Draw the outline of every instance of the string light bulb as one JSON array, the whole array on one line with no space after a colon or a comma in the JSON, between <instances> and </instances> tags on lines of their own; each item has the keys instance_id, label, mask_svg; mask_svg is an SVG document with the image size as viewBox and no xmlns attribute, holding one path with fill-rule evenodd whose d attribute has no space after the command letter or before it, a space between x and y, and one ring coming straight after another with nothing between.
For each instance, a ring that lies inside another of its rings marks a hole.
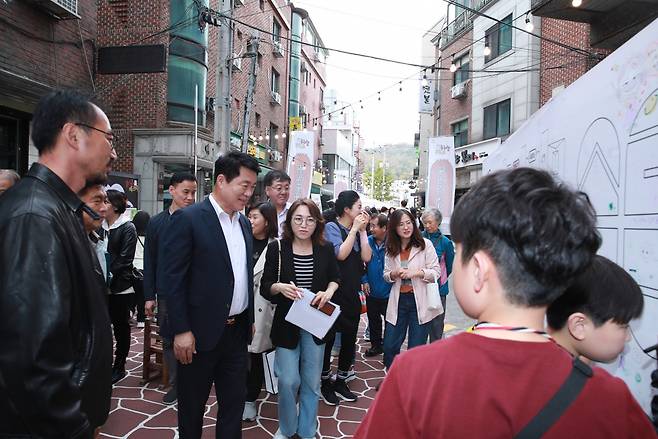
<instances>
[{"instance_id":1,"label":"string light bulb","mask_svg":"<svg viewBox=\"0 0 658 439\"><path fill-rule=\"evenodd\" d=\"M451 58L451 64L449 69L452 73L456 72L457 68L457 67L454 60L454 53Z\"/></svg>"},{"instance_id":2,"label":"string light bulb","mask_svg":"<svg viewBox=\"0 0 658 439\"><path fill-rule=\"evenodd\" d=\"M489 46L485 46L483 51L483 55L486 57L490 55L491 53L491 48Z\"/></svg>"},{"instance_id":3,"label":"string light bulb","mask_svg":"<svg viewBox=\"0 0 658 439\"><path fill-rule=\"evenodd\" d=\"M528 13L527 15L526 13L525 24L526 22L525 27L526 31L531 32L534 30L534 25L532 22Z\"/></svg>"},{"instance_id":4,"label":"string light bulb","mask_svg":"<svg viewBox=\"0 0 658 439\"><path fill-rule=\"evenodd\" d=\"M317 131L318 127L316 123L313 127L313 130L316 131Z\"/></svg>"},{"instance_id":5,"label":"string light bulb","mask_svg":"<svg viewBox=\"0 0 658 439\"><path fill-rule=\"evenodd\" d=\"M268 133L265 137L266 138L264 139L269 141L270 137Z\"/></svg>"},{"instance_id":6,"label":"string light bulb","mask_svg":"<svg viewBox=\"0 0 658 439\"><path fill-rule=\"evenodd\" d=\"M378 101L381 101L381 96L379 91L378 94Z\"/></svg>"},{"instance_id":7,"label":"string light bulb","mask_svg":"<svg viewBox=\"0 0 658 439\"><path fill-rule=\"evenodd\" d=\"M282 133L282 138L286 139L284 138L286 138L286 133Z\"/></svg>"},{"instance_id":8,"label":"string light bulb","mask_svg":"<svg viewBox=\"0 0 658 439\"><path fill-rule=\"evenodd\" d=\"M572 6L575 7L580 7L582 4L582 0L572 0Z\"/></svg>"},{"instance_id":9,"label":"string light bulb","mask_svg":"<svg viewBox=\"0 0 658 439\"><path fill-rule=\"evenodd\" d=\"M277 140L279 139L279 135L277 134L276 133L274 137L276 141Z\"/></svg>"}]
</instances>

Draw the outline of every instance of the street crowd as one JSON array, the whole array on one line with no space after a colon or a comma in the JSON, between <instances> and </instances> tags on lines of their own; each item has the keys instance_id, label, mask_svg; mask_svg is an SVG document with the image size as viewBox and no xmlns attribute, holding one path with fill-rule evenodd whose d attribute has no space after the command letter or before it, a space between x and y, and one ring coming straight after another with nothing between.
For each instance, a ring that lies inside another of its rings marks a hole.
<instances>
[{"instance_id":1,"label":"street crowd","mask_svg":"<svg viewBox=\"0 0 658 439\"><path fill-rule=\"evenodd\" d=\"M629 338L629 322L643 314L643 297L637 284L625 270L597 253L601 244L595 213L587 197L540 170L521 168L496 172L482 178L458 203L450 219L450 239L441 232L442 214L438 209L377 209L363 206L357 191L342 191L324 213L311 199L289 200L291 179L284 171L272 170L263 179L268 202L252 204L260 168L253 156L232 151L215 161L212 192L196 204L197 181L194 173L174 173L170 182L171 207L152 217L141 211L132 216L124 187L105 184L116 156L110 121L100 107L75 91L55 91L42 98L34 113L31 136L40 157L21 180L14 171L0 171L0 414L0 437L93 438L108 417L112 385L124 379L132 313L141 327L146 318L157 317L170 381L162 403L177 404L179 437L200 439L206 402L214 383L218 404L216 438L241 438L242 422L255 421L265 373L263 355L275 351L273 371L278 380L278 438L314 438L318 432L318 406L358 400L348 384L354 377L357 331L362 313L367 313L370 345L364 356L380 358L387 374L355 436L361 438L656 437L654 428L623 382L592 363L615 361ZM339 306L338 319L322 339L288 320L293 304L310 291L312 305L329 316ZM460 307L478 322L467 331L444 339L443 334L449 275Z\"/></svg>"}]
</instances>

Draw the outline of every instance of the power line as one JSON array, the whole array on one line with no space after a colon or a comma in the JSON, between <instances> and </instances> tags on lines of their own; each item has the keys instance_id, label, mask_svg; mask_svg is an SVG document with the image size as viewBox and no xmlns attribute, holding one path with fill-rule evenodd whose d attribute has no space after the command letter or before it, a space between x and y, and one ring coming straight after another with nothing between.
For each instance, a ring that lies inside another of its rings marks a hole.
<instances>
[{"instance_id":1,"label":"power line","mask_svg":"<svg viewBox=\"0 0 658 439\"><path fill-rule=\"evenodd\" d=\"M597 53L593 53L584 49L574 47L558 41L534 33L522 28L520 28L511 24L505 23L503 21L493 17L473 8L460 4L453 0L444 0L448 3L452 5L463 9L477 15L487 18L500 24L517 30L540 39L570 50L582 53L596 59L602 59L601 55ZM520 14L517 19L522 16Z\"/></svg>"}]
</instances>

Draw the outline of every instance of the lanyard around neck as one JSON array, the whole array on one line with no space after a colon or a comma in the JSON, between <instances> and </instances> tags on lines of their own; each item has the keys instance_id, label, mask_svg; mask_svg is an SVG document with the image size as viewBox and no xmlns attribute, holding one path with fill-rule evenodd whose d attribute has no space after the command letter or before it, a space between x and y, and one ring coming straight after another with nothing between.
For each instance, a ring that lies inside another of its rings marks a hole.
<instances>
[{"instance_id":1,"label":"lanyard around neck","mask_svg":"<svg viewBox=\"0 0 658 439\"><path fill-rule=\"evenodd\" d=\"M519 333L527 333L540 335L550 340L554 340L547 332L526 327L520 326L516 327L499 325L500 324L485 322L478 322L466 331L469 332L473 332L476 330L502 330L514 332Z\"/></svg>"}]
</instances>

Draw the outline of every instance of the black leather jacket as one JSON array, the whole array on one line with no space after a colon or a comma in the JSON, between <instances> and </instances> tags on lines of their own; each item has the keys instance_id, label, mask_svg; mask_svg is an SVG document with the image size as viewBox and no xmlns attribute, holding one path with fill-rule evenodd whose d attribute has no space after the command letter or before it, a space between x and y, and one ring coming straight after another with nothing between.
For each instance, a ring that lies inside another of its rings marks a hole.
<instances>
[{"instance_id":1,"label":"black leather jacket","mask_svg":"<svg viewBox=\"0 0 658 439\"><path fill-rule=\"evenodd\" d=\"M132 286L133 282L133 262L136 248L137 238L136 228L132 222L129 221L109 230L108 246L107 250L110 256L110 263L109 270L112 274L112 278L110 284L110 293L118 293L124 291Z\"/></svg>"},{"instance_id":2,"label":"black leather jacket","mask_svg":"<svg viewBox=\"0 0 658 439\"><path fill-rule=\"evenodd\" d=\"M102 425L108 417L111 392L112 338L101 268L82 227L81 218L81 201L60 178L46 167L36 163L18 184L0 198L0 438L91 438L95 427Z\"/></svg>"}]
</instances>

